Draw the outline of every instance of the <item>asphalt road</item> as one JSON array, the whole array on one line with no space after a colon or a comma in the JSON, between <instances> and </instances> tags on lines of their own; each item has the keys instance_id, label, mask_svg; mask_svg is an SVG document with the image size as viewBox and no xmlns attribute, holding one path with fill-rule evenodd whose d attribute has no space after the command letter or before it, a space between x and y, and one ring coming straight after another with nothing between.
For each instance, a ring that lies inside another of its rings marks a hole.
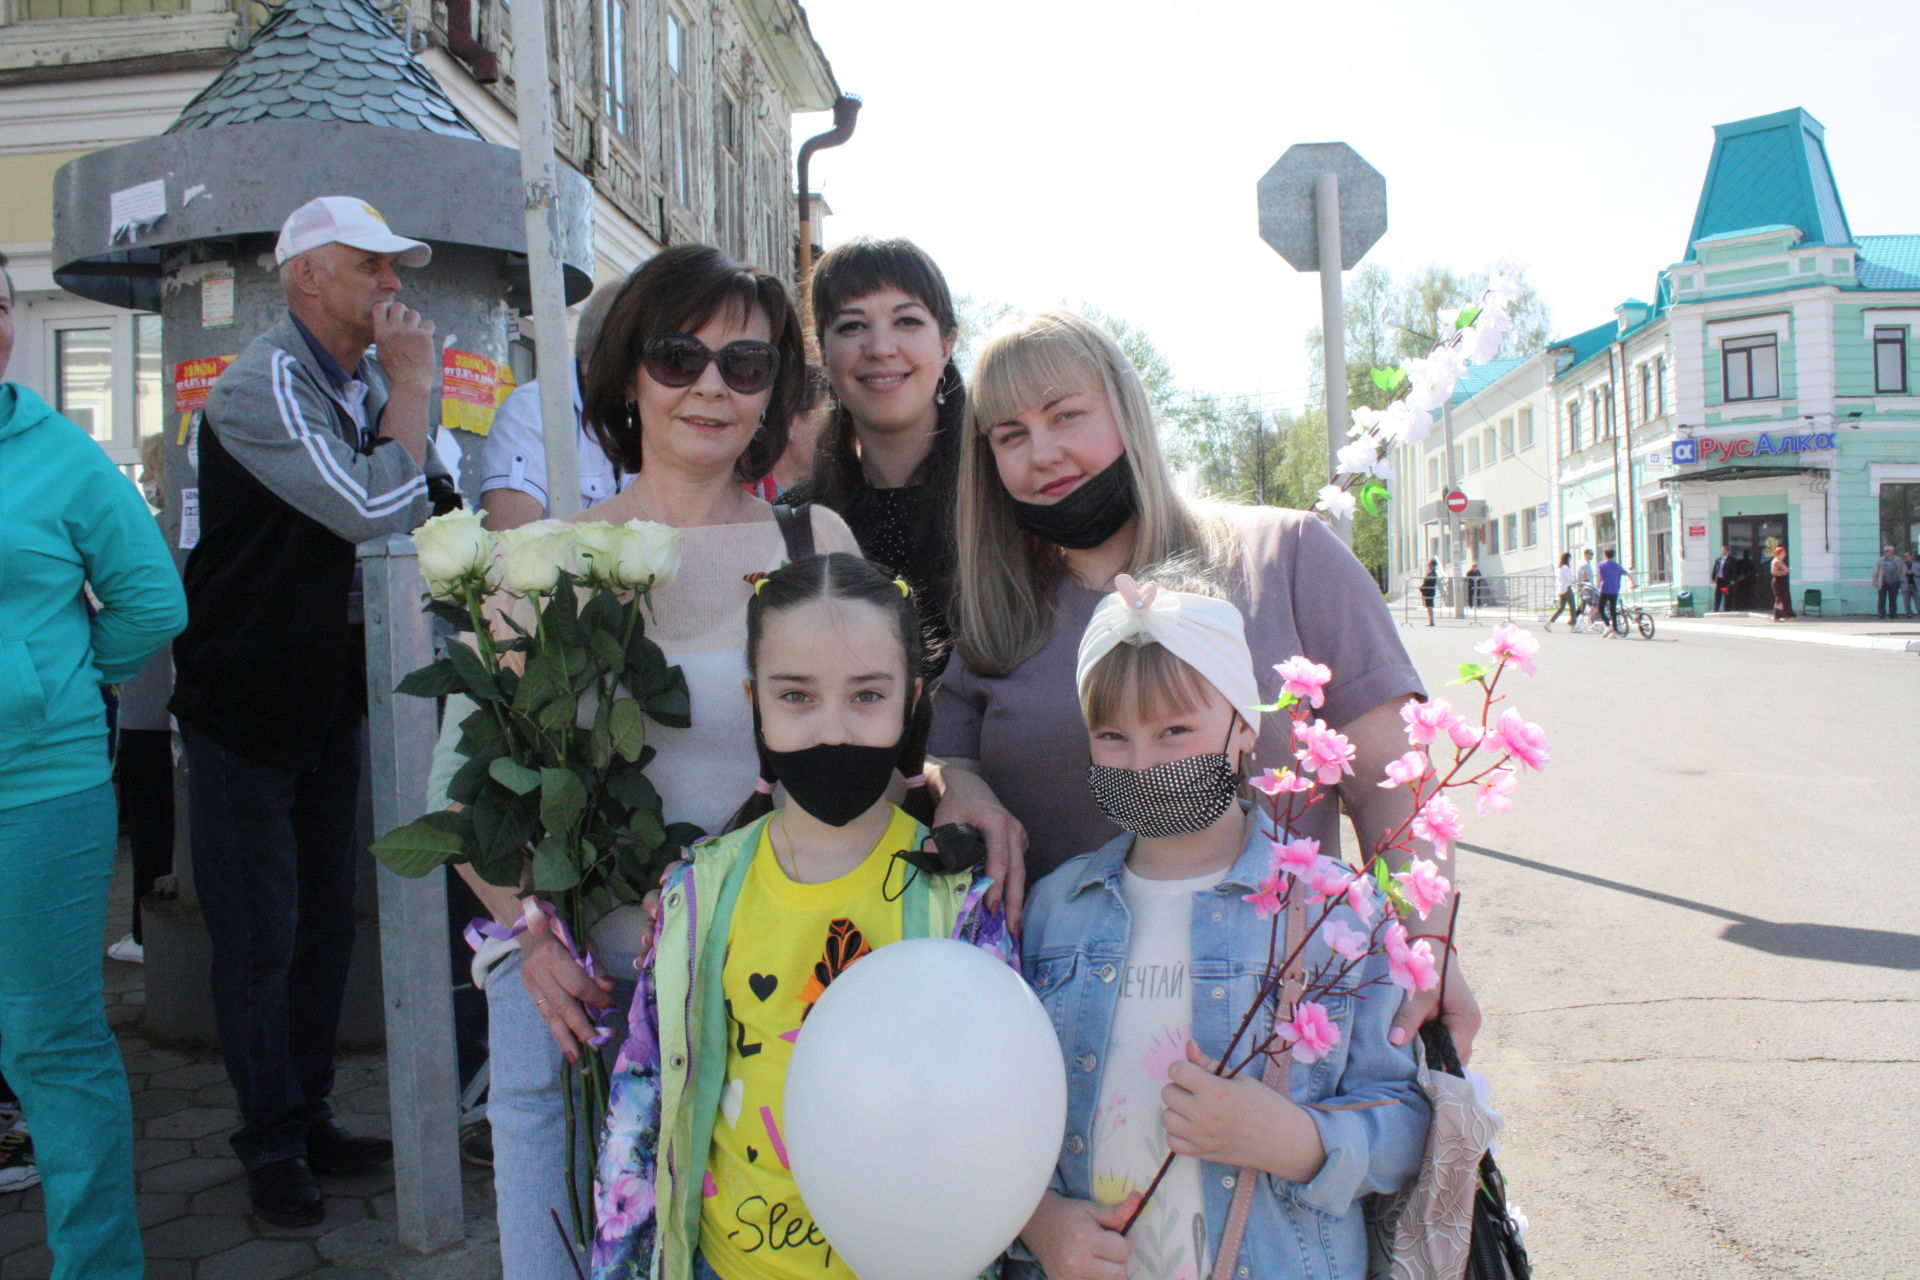
<instances>
[{"instance_id":1,"label":"asphalt road","mask_svg":"<svg viewBox=\"0 0 1920 1280\"><path fill-rule=\"evenodd\" d=\"M1460 856L1466 965L1490 1018L1473 1055L1508 1123L1498 1148L1541 1280L1638 1277L1904 1279L1920 1276L1920 1207L1920 822L1920 656L1697 635L1620 640L1546 633L1536 680L1514 679L1511 702L1551 734L1552 762L1522 787L1512 814L1471 819ZM1416 662L1436 690L1488 631L1445 625L1403 631Z\"/></svg>"}]
</instances>

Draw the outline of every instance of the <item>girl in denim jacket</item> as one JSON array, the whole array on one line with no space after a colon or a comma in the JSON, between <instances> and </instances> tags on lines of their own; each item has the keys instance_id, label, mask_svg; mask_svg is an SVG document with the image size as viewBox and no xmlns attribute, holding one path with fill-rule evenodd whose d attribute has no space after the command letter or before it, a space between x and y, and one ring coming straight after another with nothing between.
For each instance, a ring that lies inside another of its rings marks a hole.
<instances>
[{"instance_id":1,"label":"girl in denim jacket","mask_svg":"<svg viewBox=\"0 0 1920 1280\"><path fill-rule=\"evenodd\" d=\"M1390 1046L1387 1033L1400 999L1378 954L1351 977L1350 994L1325 999L1339 1041L1309 1066L1291 1062L1284 1090L1261 1083L1258 1063L1230 1080L1211 1074L1268 973L1270 925L1248 900L1268 872L1272 831L1236 797L1258 728L1259 700L1241 618L1230 603L1206 595L1137 586L1123 574L1081 639L1078 679L1092 762L1088 781L1099 807L1127 833L1045 877L1028 897L1023 938L1025 972L1054 1021L1069 1072L1069 1121L1053 1186L1024 1231L1013 1276L1064 1280L1198 1280L1204 1276L1363 1280L1368 1265L1362 1196L1398 1189L1420 1160L1429 1116L1409 1049ZM1119 1234L1169 1150L1177 1157L1128 1234ZM1245 1225L1222 1250L1237 1190L1245 1201ZM1317 936L1301 958L1310 972L1329 957ZM1281 1011L1270 1003L1252 1029L1258 1044ZM1358 926L1344 905L1331 919Z\"/></svg>"},{"instance_id":2,"label":"girl in denim jacket","mask_svg":"<svg viewBox=\"0 0 1920 1280\"><path fill-rule=\"evenodd\" d=\"M927 827L885 797L896 770L909 775L908 806L927 805L919 780L929 711L922 684L920 622L906 587L857 556L839 553L804 558L764 578L749 605L747 666L762 781L722 836L700 845L666 877L655 932L615 1071L595 1190L598 1227L592 1257L595 1280L854 1280L798 1196L781 1131L785 1069L806 1016L828 985L875 947L907 938L954 936L1015 962L1003 915L983 904L991 882L921 853ZM788 803L773 807L774 783L785 785Z\"/></svg>"}]
</instances>

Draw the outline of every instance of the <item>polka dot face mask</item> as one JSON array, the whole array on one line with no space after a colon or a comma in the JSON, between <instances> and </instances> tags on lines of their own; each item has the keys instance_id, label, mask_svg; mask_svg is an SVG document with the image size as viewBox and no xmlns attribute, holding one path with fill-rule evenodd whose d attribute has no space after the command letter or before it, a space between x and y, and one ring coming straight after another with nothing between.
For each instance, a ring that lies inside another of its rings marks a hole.
<instances>
[{"instance_id":1,"label":"polka dot face mask","mask_svg":"<svg viewBox=\"0 0 1920 1280\"><path fill-rule=\"evenodd\" d=\"M1219 820L1234 800L1242 781L1234 760L1226 751L1192 756L1137 770L1098 765L1089 767L1088 784L1096 805L1110 820L1139 838L1161 839L1205 830Z\"/></svg>"}]
</instances>

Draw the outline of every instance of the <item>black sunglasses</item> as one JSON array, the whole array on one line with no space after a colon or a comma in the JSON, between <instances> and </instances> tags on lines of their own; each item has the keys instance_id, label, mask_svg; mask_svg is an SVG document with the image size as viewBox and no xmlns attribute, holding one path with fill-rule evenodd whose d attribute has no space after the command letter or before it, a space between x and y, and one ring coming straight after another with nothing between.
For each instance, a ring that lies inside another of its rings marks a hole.
<instances>
[{"instance_id":1,"label":"black sunglasses","mask_svg":"<svg viewBox=\"0 0 1920 1280\"><path fill-rule=\"evenodd\" d=\"M678 333L664 333L649 337L643 345L642 360L648 375L663 385L676 388L690 386L701 377L710 362L717 361L722 381L736 394L751 395L764 391L772 385L779 368L779 351L771 344L755 340L735 340L715 352L694 336Z\"/></svg>"}]
</instances>

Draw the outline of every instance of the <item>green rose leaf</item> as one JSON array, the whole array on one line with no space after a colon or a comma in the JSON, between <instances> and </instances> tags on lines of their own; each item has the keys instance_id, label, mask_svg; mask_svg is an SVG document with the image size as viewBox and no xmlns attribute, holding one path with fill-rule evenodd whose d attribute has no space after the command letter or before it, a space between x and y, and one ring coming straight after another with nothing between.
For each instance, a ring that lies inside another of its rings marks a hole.
<instances>
[{"instance_id":1,"label":"green rose leaf","mask_svg":"<svg viewBox=\"0 0 1920 1280\"><path fill-rule=\"evenodd\" d=\"M371 851L378 860L396 874L410 878L420 878L437 867L463 859L466 855L465 843L457 832L448 830L437 819L443 815L429 816L388 832L375 841Z\"/></svg>"},{"instance_id":2,"label":"green rose leaf","mask_svg":"<svg viewBox=\"0 0 1920 1280\"><path fill-rule=\"evenodd\" d=\"M580 611L580 623L589 634L605 634L614 639L617 648L619 635L623 634L627 608L612 592L600 588ZM620 665L617 661L610 665Z\"/></svg>"},{"instance_id":3,"label":"green rose leaf","mask_svg":"<svg viewBox=\"0 0 1920 1280\"><path fill-rule=\"evenodd\" d=\"M628 827L640 848L651 850L659 849L666 842L666 829L655 812L646 808L636 808L628 816Z\"/></svg>"},{"instance_id":4,"label":"green rose leaf","mask_svg":"<svg viewBox=\"0 0 1920 1280\"><path fill-rule=\"evenodd\" d=\"M448 783L448 799L462 805L472 805L489 775L489 766L499 756L476 756L465 760Z\"/></svg>"},{"instance_id":5,"label":"green rose leaf","mask_svg":"<svg viewBox=\"0 0 1920 1280\"><path fill-rule=\"evenodd\" d=\"M441 698L453 693L464 691L463 683L451 660L441 659L406 675L396 687L396 692L403 695L425 698Z\"/></svg>"},{"instance_id":6,"label":"green rose leaf","mask_svg":"<svg viewBox=\"0 0 1920 1280\"><path fill-rule=\"evenodd\" d=\"M564 697L571 691L560 662L550 654L537 654L529 659L514 694L512 705L513 711L532 718L556 699Z\"/></svg>"},{"instance_id":7,"label":"green rose leaf","mask_svg":"<svg viewBox=\"0 0 1920 1280\"><path fill-rule=\"evenodd\" d=\"M461 723L462 735L459 746L459 751L470 759L481 757L489 758L506 752L508 740L496 717L485 708L477 708Z\"/></svg>"},{"instance_id":8,"label":"green rose leaf","mask_svg":"<svg viewBox=\"0 0 1920 1280\"><path fill-rule=\"evenodd\" d=\"M1377 857L1374 861L1374 877L1382 892L1391 894L1393 885L1385 860Z\"/></svg>"},{"instance_id":9,"label":"green rose leaf","mask_svg":"<svg viewBox=\"0 0 1920 1280\"><path fill-rule=\"evenodd\" d=\"M483 786L473 805L473 822L478 850L476 862L494 864L510 859L518 861L522 849L537 833L536 807L533 801L515 796L497 784Z\"/></svg>"},{"instance_id":10,"label":"green rose leaf","mask_svg":"<svg viewBox=\"0 0 1920 1280\"><path fill-rule=\"evenodd\" d=\"M499 701L502 697L498 684L482 660L472 648L459 640L447 640L447 661L468 695L478 701Z\"/></svg>"},{"instance_id":11,"label":"green rose leaf","mask_svg":"<svg viewBox=\"0 0 1920 1280\"><path fill-rule=\"evenodd\" d=\"M645 718L639 705L632 698L622 697L615 700L610 707L608 721L613 750L626 761L636 761L646 741Z\"/></svg>"},{"instance_id":12,"label":"green rose leaf","mask_svg":"<svg viewBox=\"0 0 1920 1280\"><path fill-rule=\"evenodd\" d=\"M606 778L605 789L628 812L650 811L658 813L661 803L657 790L639 766L629 765L615 768Z\"/></svg>"},{"instance_id":13,"label":"green rose leaf","mask_svg":"<svg viewBox=\"0 0 1920 1280\"><path fill-rule=\"evenodd\" d=\"M589 648L594 659L607 671L618 672L625 666L625 653L618 638L606 631L594 630L589 633Z\"/></svg>"},{"instance_id":14,"label":"green rose leaf","mask_svg":"<svg viewBox=\"0 0 1920 1280\"><path fill-rule=\"evenodd\" d=\"M471 629L473 623L471 614L465 604L456 601L436 599L430 596L426 598L425 609L429 614L446 622L455 628L456 632L465 632Z\"/></svg>"},{"instance_id":15,"label":"green rose leaf","mask_svg":"<svg viewBox=\"0 0 1920 1280\"><path fill-rule=\"evenodd\" d=\"M588 792L573 769L548 767L540 770L540 820L549 833L564 833L573 831L588 803Z\"/></svg>"},{"instance_id":16,"label":"green rose leaf","mask_svg":"<svg viewBox=\"0 0 1920 1280\"><path fill-rule=\"evenodd\" d=\"M532 889L543 893L561 892L578 887L581 878L579 867L572 855L567 838L551 833L534 847Z\"/></svg>"},{"instance_id":17,"label":"green rose leaf","mask_svg":"<svg viewBox=\"0 0 1920 1280\"><path fill-rule=\"evenodd\" d=\"M491 777L516 795L526 795L543 785L540 773L507 756L502 756L493 760L488 767L488 772Z\"/></svg>"},{"instance_id":18,"label":"green rose leaf","mask_svg":"<svg viewBox=\"0 0 1920 1280\"><path fill-rule=\"evenodd\" d=\"M690 698L684 674L677 666L669 670L666 687L660 692L648 698L646 704L647 713L656 721L667 727L685 728L691 725Z\"/></svg>"}]
</instances>

